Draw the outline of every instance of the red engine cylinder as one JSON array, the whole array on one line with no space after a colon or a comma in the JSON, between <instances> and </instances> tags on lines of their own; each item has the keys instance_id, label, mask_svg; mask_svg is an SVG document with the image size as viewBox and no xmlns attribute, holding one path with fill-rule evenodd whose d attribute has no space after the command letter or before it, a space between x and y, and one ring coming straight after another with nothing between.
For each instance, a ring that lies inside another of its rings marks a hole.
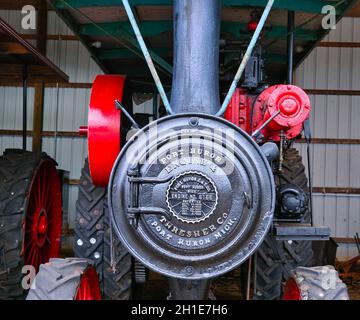
<instances>
[{"instance_id":1,"label":"red engine cylinder","mask_svg":"<svg viewBox=\"0 0 360 320\"><path fill-rule=\"evenodd\" d=\"M302 131L304 121L309 117L311 109L310 99L306 93L301 88L291 85L277 85L268 88L258 95L251 94L244 89L240 88L236 90L224 115L224 117L250 134L261 127L266 121L279 111L281 112L261 131L266 140L280 141L281 130L287 139L292 139L299 135Z\"/></svg>"},{"instance_id":2,"label":"red engine cylinder","mask_svg":"<svg viewBox=\"0 0 360 320\"><path fill-rule=\"evenodd\" d=\"M255 102L254 108L263 110L265 111L263 121L255 129L260 128L262 124L279 111L281 112L261 131L265 138L274 141L279 141L281 131L283 131L287 139L293 139L301 133L303 128L303 124L310 114L311 108L310 100L307 94L299 87L292 85L277 85L269 88L262 92Z\"/></svg>"}]
</instances>

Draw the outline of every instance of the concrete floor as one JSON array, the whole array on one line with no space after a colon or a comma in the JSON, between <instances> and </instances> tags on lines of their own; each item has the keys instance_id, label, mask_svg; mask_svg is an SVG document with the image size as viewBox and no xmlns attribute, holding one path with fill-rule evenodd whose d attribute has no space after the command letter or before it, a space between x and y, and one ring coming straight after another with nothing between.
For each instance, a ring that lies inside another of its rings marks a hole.
<instances>
[{"instance_id":1,"label":"concrete floor","mask_svg":"<svg viewBox=\"0 0 360 320\"><path fill-rule=\"evenodd\" d=\"M348 286L348 290L351 300L360 300L360 265L358 262L357 266L353 267L351 271L348 274L344 275L346 274L339 275L346 284Z\"/></svg>"},{"instance_id":2,"label":"concrete floor","mask_svg":"<svg viewBox=\"0 0 360 320\"><path fill-rule=\"evenodd\" d=\"M242 294L240 272L236 270L227 275L220 278L212 285L212 290L217 300L244 300L245 298L244 294ZM150 278L143 290L141 296L137 297L138 299L161 300L166 299L168 288L167 279L161 276L151 273ZM360 264L353 268L351 272L346 275L340 274L341 279L346 283L351 300L360 300Z\"/></svg>"}]
</instances>

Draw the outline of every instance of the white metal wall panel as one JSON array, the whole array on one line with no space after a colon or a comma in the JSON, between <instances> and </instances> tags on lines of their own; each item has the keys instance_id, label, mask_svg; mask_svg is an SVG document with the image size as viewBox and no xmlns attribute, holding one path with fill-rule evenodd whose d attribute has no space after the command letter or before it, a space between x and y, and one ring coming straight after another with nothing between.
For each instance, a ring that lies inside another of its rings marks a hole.
<instances>
[{"instance_id":1,"label":"white metal wall panel","mask_svg":"<svg viewBox=\"0 0 360 320\"><path fill-rule=\"evenodd\" d=\"M20 131L22 128L22 111L23 101L22 88L12 88L0 87L0 128L4 130L8 129L11 130L15 129ZM22 148L22 137L6 136L0 136L0 142L1 152L7 148ZM27 120L27 126L28 130L32 130L33 119L33 115L34 89L29 87L27 101L28 105ZM29 150L31 147L31 139L30 136L27 140L27 146Z\"/></svg>"},{"instance_id":2,"label":"white metal wall panel","mask_svg":"<svg viewBox=\"0 0 360 320\"><path fill-rule=\"evenodd\" d=\"M88 104L90 95L90 89L82 89L60 88L58 92L56 88L46 88L44 99L44 131L54 131L57 115L58 131L77 131L80 125L86 125L87 121ZM79 41L47 40L47 57L63 70L70 78L70 82L91 83L97 74L102 74L101 69L97 66L84 46ZM79 179L82 166L87 153L87 146L86 139L57 137L56 159L60 168L70 171L70 179ZM0 129L22 129L22 88L0 87ZM71 31L62 20L58 18L55 12L48 12L48 35L73 35ZM18 33L33 33L36 31L22 30L21 25L21 11L0 11L0 17L10 24ZM22 148L22 137L0 136L0 152L8 148ZM76 186L70 186L69 203L69 223L72 228L74 224L75 203L78 191ZM34 92L34 88L29 88L28 97L28 129L32 130ZM47 152L50 156L55 157L55 139L47 136L43 141L43 151ZM32 140L27 138L28 149L31 149ZM29 42L36 44L35 40Z\"/></svg>"},{"instance_id":3,"label":"white metal wall panel","mask_svg":"<svg viewBox=\"0 0 360 320\"><path fill-rule=\"evenodd\" d=\"M32 34L36 33L36 30L28 29L23 29L21 24L22 18L25 16L20 12L22 11L8 10L0 10L0 18L1 18L6 22L15 30L20 33L28 34Z\"/></svg>"},{"instance_id":4,"label":"white metal wall panel","mask_svg":"<svg viewBox=\"0 0 360 320\"><path fill-rule=\"evenodd\" d=\"M335 48L317 47L298 68L296 72L296 81L299 86L309 89L360 90L360 48ZM311 118L313 137L319 138L360 139L360 97L356 96L310 95L313 108ZM360 145L326 145L316 144L311 147L311 158L313 185L319 187L347 187L360 188ZM356 232L360 232L360 195L330 195L314 194L314 219L317 224L330 226L335 237L353 237ZM337 26L323 41L342 42L360 42L360 18L344 18ZM347 259L357 254L356 245L340 245L337 256L341 259ZM297 145L305 159L306 155L306 145Z\"/></svg>"}]
</instances>

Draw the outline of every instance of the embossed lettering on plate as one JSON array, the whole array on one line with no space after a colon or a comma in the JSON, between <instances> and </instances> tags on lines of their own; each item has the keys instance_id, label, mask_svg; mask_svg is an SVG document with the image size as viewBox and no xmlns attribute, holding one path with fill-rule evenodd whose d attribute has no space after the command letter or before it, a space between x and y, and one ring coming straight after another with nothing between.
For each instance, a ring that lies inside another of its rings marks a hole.
<instances>
[{"instance_id":1,"label":"embossed lettering on plate","mask_svg":"<svg viewBox=\"0 0 360 320\"><path fill-rule=\"evenodd\" d=\"M166 199L169 210L177 219L187 223L196 223L206 220L214 211L218 203L218 191L213 181L203 173L193 171L189 171L181 174L172 180L167 190Z\"/></svg>"}]
</instances>

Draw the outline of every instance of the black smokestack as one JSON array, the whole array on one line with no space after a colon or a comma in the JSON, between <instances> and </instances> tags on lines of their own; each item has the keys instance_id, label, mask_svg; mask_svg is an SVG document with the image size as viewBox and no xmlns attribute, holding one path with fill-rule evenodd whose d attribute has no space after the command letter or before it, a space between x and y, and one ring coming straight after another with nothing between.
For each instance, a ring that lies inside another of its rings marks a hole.
<instances>
[{"instance_id":1,"label":"black smokestack","mask_svg":"<svg viewBox=\"0 0 360 320\"><path fill-rule=\"evenodd\" d=\"M196 112L211 114L215 114L220 107L219 90L219 49L220 27L220 0L174 0L174 62L173 81L171 99L171 106L175 113Z\"/></svg>"}]
</instances>

